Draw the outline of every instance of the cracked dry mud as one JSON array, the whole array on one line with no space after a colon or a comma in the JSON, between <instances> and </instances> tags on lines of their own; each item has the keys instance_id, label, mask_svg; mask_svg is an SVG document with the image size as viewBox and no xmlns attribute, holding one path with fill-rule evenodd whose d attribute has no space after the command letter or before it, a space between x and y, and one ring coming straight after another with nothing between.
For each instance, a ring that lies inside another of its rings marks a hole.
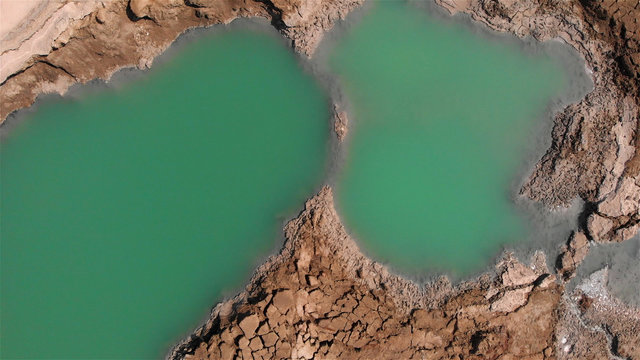
<instances>
[{"instance_id":1,"label":"cracked dry mud","mask_svg":"<svg viewBox=\"0 0 640 360\"><path fill-rule=\"evenodd\" d=\"M391 274L382 266L364 257L346 233L334 209L331 189L325 188L315 197L307 202L305 210L285 227L287 241L281 253L259 268L245 292L215 307L209 320L188 339L175 348L170 357L176 359L310 359L314 358L345 359L601 359L617 356L634 359L640 357L640 311L628 307L610 295L605 288L606 274L596 274L570 294L565 294L563 285L547 268L544 254L536 252L527 266L508 254L496 265L496 275L485 274L475 281L463 283L454 288L445 278L423 287Z\"/></svg>"},{"instance_id":2,"label":"cracked dry mud","mask_svg":"<svg viewBox=\"0 0 640 360\"><path fill-rule=\"evenodd\" d=\"M543 254L537 253L529 267L508 256L498 265L499 275L494 278L485 275L477 282L465 283L454 290L445 278L424 288L389 273L380 265L365 258L347 235L334 209L331 189L325 187L319 195L308 201L302 214L286 227L287 243L282 253L261 267L245 293L216 307L209 321L188 340L173 351L172 358L199 359L214 358L233 359L237 354L244 358L364 358L466 358L476 356L493 357L507 353L517 357L541 358L555 354L554 333L556 319L554 315L562 294L561 287L547 271Z\"/></svg>"},{"instance_id":3,"label":"cracked dry mud","mask_svg":"<svg viewBox=\"0 0 640 360\"><path fill-rule=\"evenodd\" d=\"M520 193L550 206L565 206L577 196L587 201L580 226L567 241L554 269L547 269L543 253L537 252L527 265L507 253L494 272L454 287L444 278L422 286L389 273L383 266L363 256L345 232L334 209L331 189L326 188L307 202L305 210L286 226L286 241L282 250L259 268L243 293L216 306L204 325L175 347L169 357L178 359L259 358L271 359L348 358L519 359L640 359L640 312L616 299L606 290L607 271L597 272L569 292L565 286L589 251L590 244L623 241L635 235L640 227L640 109L640 5L637 1L459 0L435 0L451 13L465 13L495 30L543 40L561 38L583 55L594 82L594 90L578 103L568 106L555 117L551 144ZM324 33L365 0L118 0L106 2L61 3L38 10L27 27L28 38L1 38L0 57L4 68L0 75L0 120L17 110L31 105L39 93L65 92L70 85L98 78L107 79L118 69L131 65L144 68L187 28L230 22L238 17L260 17L268 19L301 55L312 56ZM337 136L343 137L348 129L346 113L335 107L333 117ZM28 39L37 39L37 46L28 47Z\"/></svg>"}]
</instances>

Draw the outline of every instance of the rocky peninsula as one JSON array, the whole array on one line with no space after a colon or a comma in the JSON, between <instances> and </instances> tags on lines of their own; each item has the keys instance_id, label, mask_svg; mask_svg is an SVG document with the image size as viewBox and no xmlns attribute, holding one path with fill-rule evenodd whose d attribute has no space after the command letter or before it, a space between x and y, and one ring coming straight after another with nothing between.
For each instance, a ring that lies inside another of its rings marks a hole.
<instances>
[{"instance_id":1,"label":"rocky peninsula","mask_svg":"<svg viewBox=\"0 0 640 360\"><path fill-rule=\"evenodd\" d=\"M567 286L594 243L622 242L636 235L640 227L640 5L637 1L435 0L452 14L463 13L494 30L541 40L560 39L575 48L585 60L595 89L579 102L568 106L555 116L550 146L521 190L521 195L554 207L567 206L576 196L586 201L579 227L567 241L554 269L547 268L545 254L538 252L530 259L518 259L506 252L494 271L455 286L444 277L423 286L389 272L385 267L365 257L347 234L333 206L333 192L327 186L305 204L305 210L285 227L286 240L283 249L258 268L245 290L232 299L216 305L206 322L167 356L177 359L399 358L584 359L640 359L640 310L625 304L608 292L606 268L581 281L572 291ZM23 11L27 19L10 28L3 26L0 41L0 118L3 122L16 110L30 106L41 93L64 93L71 85L97 79L109 79L116 70L132 66L145 68L182 33L190 28L228 23L240 17L258 17L268 19L302 56L312 57L324 33L351 11L364 4L364 0L119 0L46 2ZM347 116L337 106L334 110L335 129L339 138L347 136Z\"/></svg>"}]
</instances>

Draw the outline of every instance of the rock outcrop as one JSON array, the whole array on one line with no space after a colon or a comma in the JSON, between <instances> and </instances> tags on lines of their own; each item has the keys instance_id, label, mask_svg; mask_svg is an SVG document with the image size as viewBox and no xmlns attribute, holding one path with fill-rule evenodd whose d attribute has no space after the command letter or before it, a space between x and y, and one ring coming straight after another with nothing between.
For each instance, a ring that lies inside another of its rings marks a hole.
<instances>
[{"instance_id":1,"label":"rock outcrop","mask_svg":"<svg viewBox=\"0 0 640 360\"><path fill-rule=\"evenodd\" d=\"M341 110L337 105L334 105L333 111L333 115L334 131L339 141L343 141L347 134L348 130L348 116L346 112Z\"/></svg>"},{"instance_id":2,"label":"rock outcrop","mask_svg":"<svg viewBox=\"0 0 640 360\"><path fill-rule=\"evenodd\" d=\"M27 1L10 3L5 1L0 7L2 21L0 37L0 83L4 82L9 76L21 70L31 57L39 55L43 56L49 54L56 45L56 41L64 43L65 31L70 28L75 21L84 17L97 9L101 2L88 0L90 1ZM18 6L17 10L12 8Z\"/></svg>"},{"instance_id":3,"label":"rock outcrop","mask_svg":"<svg viewBox=\"0 0 640 360\"><path fill-rule=\"evenodd\" d=\"M556 335L559 342L558 359L640 359L640 309L633 309L612 296L606 288L608 277L608 270L604 269L596 272L586 279L570 294L564 295L559 308L559 319Z\"/></svg>"},{"instance_id":4,"label":"rock outcrop","mask_svg":"<svg viewBox=\"0 0 640 360\"><path fill-rule=\"evenodd\" d=\"M562 288L548 271L542 253L535 254L530 265L523 265L508 253L498 265L496 276L484 275L477 282L465 283L453 289L444 278L422 288L407 280L389 273L380 265L364 257L346 234L334 209L331 189L325 188L315 197L307 202L305 210L286 226L287 241L281 254L274 257L259 269L246 291L233 299L218 305L205 325L175 349L171 357L178 359L301 359L324 358L330 359L495 358L503 354L511 354L512 359L552 358L556 351L555 339L556 319L554 315L560 303Z\"/></svg>"},{"instance_id":5,"label":"rock outcrop","mask_svg":"<svg viewBox=\"0 0 640 360\"><path fill-rule=\"evenodd\" d=\"M267 19L285 36L292 40L292 45L298 52L309 56L313 53L324 33L352 9L361 4L364 0L282 1L217 0L115 0L107 2L90 1L86 2L67 1L61 9L49 9L47 15L65 19L64 31L42 35L35 28L30 34L42 39L34 50L25 44L18 54L1 53L0 90L0 123L15 110L31 105L39 94L56 92L62 94L74 83L83 83L95 79L109 79L114 72L124 67L133 66L145 68L183 32L190 28L229 23L236 18L247 17L259 17ZM71 16L62 11L68 7L79 7L81 2L83 11L77 10Z\"/></svg>"}]
</instances>

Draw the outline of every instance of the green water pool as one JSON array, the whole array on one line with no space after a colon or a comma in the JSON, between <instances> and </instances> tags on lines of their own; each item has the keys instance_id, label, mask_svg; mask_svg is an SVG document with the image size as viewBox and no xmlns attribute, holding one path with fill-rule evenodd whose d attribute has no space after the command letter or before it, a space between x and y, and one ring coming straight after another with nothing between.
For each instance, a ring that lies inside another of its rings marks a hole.
<instances>
[{"instance_id":1,"label":"green water pool","mask_svg":"<svg viewBox=\"0 0 640 360\"><path fill-rule=\"evenodd\" d=\"M82 97L40 102L38 109L13 125L0 147L1 324L0 358L114 358L149 359L162 357L172 345L200 323L213 303L243 285L254 265L280 241L282 225L320 185L325 175L329 133L328 100L320 87L275 34L243 29L210 33L184 46L172 60L156 65L149 73L119 89L99 91ZM367 254L410 273L434 269L462 275L485 267L504 244L523 239L526 231L511 199L511 185L524 157L524 146L550 99L564 87L564 73L548 58L524 53L515 43L489 39L453 22L442 21L402 1L378 1L339 39L330 53L328 67L338 78L350 107L351 131L340 152L345 155L335 182L338 212Z\"/></svg>"},{"instance_id":2,"label":"green water pool","mask_svg":"<svg viewBox=\"0 0 640 360\"><path fill-rule=\"evenodd\" d=\"M514 177L522 165L524 145L536 127L534 122L542 120L549 100L563 88L565 81L561 68L549 58L527 54L514 41L499 41L473 32L457 23L441 20L425 11L403 1L377 1L338 41L329 58L330 68L339 78L351 108L352 130L346 144L344 164L336 182L337 202L344 223L368 254L402 271L417 273L435 269L459 276L484 268L506 243L525 239L525 227L513 204L510 192Z\"/></svg>"},{"instance_id":3,"label":"green water pool","mask_svg":"<svg viewBox=\"0 0 640 360\"><path fill-rule=\"evenodd\" d=\"M245 30L212 33L184 47L173 60L154 67L149 74L117 91L100 91L79 100L64 99L42 103L34 113L15 125L1 144L1 358L101 358L162 359L170 347L198 325L224 292L236 291L248 280L249 273L281 238L282 225L320 185L324 171L328 136L327 100L315 81L301 70L297 60L277 35Z\"/></svg>"}]
</instances>

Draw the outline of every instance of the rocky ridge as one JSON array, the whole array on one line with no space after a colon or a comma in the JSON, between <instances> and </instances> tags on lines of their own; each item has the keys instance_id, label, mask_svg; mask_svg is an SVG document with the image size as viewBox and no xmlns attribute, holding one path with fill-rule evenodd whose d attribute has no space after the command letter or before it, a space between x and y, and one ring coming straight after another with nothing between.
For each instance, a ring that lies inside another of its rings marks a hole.
<instances>
[{"instance_id":1,"label":"rocky ridge","mask_svg":"<svg viewBox=\"0 0 640 360\"><path fill-rule=\"evenodd\" d=\"M324 33L351 10L361 4L364 0L301 1L206 0L115 0L111 1L88 1L86 7L94 10L78 19L70 22L60 34L41 34L38 28L32 30L31 36L47 39L46 50L31 51L28 47L20 57L25 59L18 68L8 62L7 54L2 53L0 74L11 72L0 81L0 122L4 122L8 115L17 110L31 105L40 93L64 93L74 83L85 83L94 79L109 79L114 72L125 67L136 66L142 69L151 66L153 59L161 53L182 33L190 28L229 23L235 19L245 17L259 17L269 20L285 37L289 38L297 52L309 55L313 53ZM61 16L54 8L48 15L53 18ZM74 1L66 1L67 5L77 3Z\"/></svg>"}]
</instances>

